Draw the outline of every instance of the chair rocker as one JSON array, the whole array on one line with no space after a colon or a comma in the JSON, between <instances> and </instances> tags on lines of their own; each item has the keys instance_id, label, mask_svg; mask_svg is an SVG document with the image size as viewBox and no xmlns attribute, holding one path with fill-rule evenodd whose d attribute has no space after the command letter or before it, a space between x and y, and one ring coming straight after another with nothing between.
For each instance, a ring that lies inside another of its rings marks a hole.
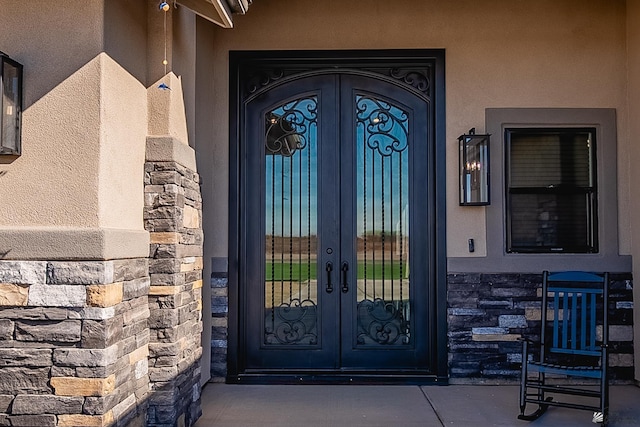
<instances>
[{"instance_id":1,"label":"chair rocker","mask_svg":"<svg viewBox=\"0 0 640 427\"><path fill-rule=\"evenodd\" d=\"M607 367L608 322L607 318L609 273L599 274L580 272L565 272L551 273L544 271L543 276L539 357L535 361L532 352L535 343L527 339L523 339L519 419L533 421L545 413L549 406L555 406L594 411L592 422L607 425L609 406L609 397ZM525 414L527 404L537 405L536 410L529 414ZM566 401L566 395L580 396L583 398ZM565 401L557 400L558 395L565 395ZM573 385L591 382L594 386ZM596 333L601 328L601 334Z\"/></svg>"}]
</instances>

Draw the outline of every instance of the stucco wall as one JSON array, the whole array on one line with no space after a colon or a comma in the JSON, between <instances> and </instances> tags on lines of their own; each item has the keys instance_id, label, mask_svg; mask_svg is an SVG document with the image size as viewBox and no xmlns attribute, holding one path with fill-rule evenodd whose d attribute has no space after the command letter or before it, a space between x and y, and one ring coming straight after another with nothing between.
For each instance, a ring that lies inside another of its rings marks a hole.
<instances>
[{"instance_id":1,"label":"stucco wall","mask_svg":"<svg viewBox=\"0 0 640 427\"><path fill-rule=\"evenodd\" d=\"M126 0L109 1L107 11L102 1L77 0L66 2L64 7L47 1L37 0L27 2L6 0L1 7L12 12L0 14L0 49L25 65L22 141L23 153L19 158L0 158L0 251L5 259L60 258L106 258L145 256L148 251L148 236L142 224L143 191L142 186L147 116L145 81L146 69L146 11L144 3L134 6Z\"/></svg>"},{"instance_id":2,"label":"stucco wall","mask_svg":"<svg viewBox=\"0 0 640 427\"><path fill-rule=\"evenodd\" d=\"M199 17L196 20L197 59L195 70L198 89L195 94L196 113L194 146L197 154L198 170L203 172L210 163L211 155L214 144L212 144L215 126L211 114L211 107L216 99L213 86L213 76L215 69L213 50L215 45L214 34L215 25ZM202 345L203 349L210 349L212 336L211 332L212 322L211 315L202 315L203 324ZM203 205L208 207L217 204L209 190L212 184L211 180L201 181L201 193L208 195L203 198ZM205 307L203 313L210 313L211 286L202 286L202 298ZM204 351L201 366L209 368L211 361L211 351ZM210 262L203 262L203 277L210 278L212 271ZM204 368L202 372L201 380L206 382L209 378L209 369Z\"/></svg>"},{"instance_id":3,"label":"stucco wall","mask_svg":"<svg viewBox=\"0 0 640 427\"><path fill-rule=\"evenodd\" d=\"M147 15L155 23L162 25L162 15L158 9L159 2L154 0L140 1L118 0L106 0L105 4L109 5L104 10L104 51L140 82L148 82L147 76L148 60L146 53L150 44L162 47L161 28L152 28L153 31L147 31L150 29L147 20Z\"/></svg>"},{"instance_id":4,"label":"stucco wall","mask_svg":"<svg viewBox=\"0 0 640 427\"><path fill-rule=\"evenodd\" d=\"M145 156L145 142L147 134L147 91L144 85L136 79L106 54L102 54L103 60L100 85L101 89L100 104L101 117L99 124L101 129L99 142L99 191L98 195L99 205L99 227L142 230L142 216L139 210L143 202L143 168Z\"/></svg>"},{"instance_id":5,"label":"stucco wall","mask_svg":"<svg viewBox=\"0 0 640 427\"><path fill-rule=\"evenodd\" d=\"M184 107L186 118L186 124L188 135L188 141L184 141L194 146L195 136L196 104L195 105L196 91L196 46L197 42L196 35L196 15L187 9L180 7L174 11L174 17L173 30L174 34L173 47L172 70L178 75L182 77L182 89L185 102Z\"/></svg>"},{"instance_id":6,"label":"stucco wall","mask_svg":"<svg viewBox=\"0 0 640 427\"><path fill-rule=\"evenodd\" d=\"M0 15L0 49L24 65L24 103L22 139L23 155L11 163L1 165L3 172L0 188L0 226L21 225L88 226L97 224L97 176L91 172L97 169L96 145L90 142L99 139L99 104L87 100L98 98L100 87L99 81L100 69L98 61L94 61L102 47L102 5L98 2L76 1L63 11L55 3L40 1L27 2L9 0L2 5L13 12ZM78 158L87 160L80 164ZM84 91L78 89L86 84Z\"/></svg>"},{"instance_id":7,"label":"stucco wall","mask_svg":"<svg viewBox=\"0 0 640 427\"><path fill-rule=\"evenodd\" d=\"M640 144L637 140L637 135L640 135L640 85L640 0L627 0L627 26L628 36L627 40L629 92L629 125L627 137L630 142L630 159L631 165L638 165L640 161ZM640 167L630 167L630 180L632 184L629 195L631 215L633 259L633 271L635 278L640 274L640 215L636 214L640 211L640 200L637 185L640 181ZM634 340L636 344L635 359L635 379L640 381L640 326L640 311L638 310L640 298L640 288L636 287L634 293L635 308L634 313L634 322L636 326L634 332Z\"/></svg>"},{"instance_id":8,"label":"stucco wall","mask_svg":"<svg viewBox=\"0 0 640 427\"><path fill-rule=\"evenodd\" d=\"M500 0L443 2L435 0L420 0L349 2L334 0L281 0L276 2L256 1L247 15L236 17L234 30L216 29L216 62L227 65L228 50L446 48L447 192L447 233L448 257L486 255L485 209L458 206L457 136L472 127L484 130L485 107L605 107L618 109L618 141L620 212L620 252L627 255L630 251L628 204L628 165L625 160L629 153L627 127L625 27L625 2L602 0L540 1L532 2ZM214 72L214 88L217 95L212 114L216 121L213 152L208 165L200 168L204 182L212 182L211 195L220 202L228 198L228 66L219 66ZM227 207L224 202L205 207L205 218L216 219L205 221L205 234L212 237L205 242L206 253L213 257L227 255ZM467 248L468 238L476 239L476 253L469 254Z\"/></svg>"}]
</instances>

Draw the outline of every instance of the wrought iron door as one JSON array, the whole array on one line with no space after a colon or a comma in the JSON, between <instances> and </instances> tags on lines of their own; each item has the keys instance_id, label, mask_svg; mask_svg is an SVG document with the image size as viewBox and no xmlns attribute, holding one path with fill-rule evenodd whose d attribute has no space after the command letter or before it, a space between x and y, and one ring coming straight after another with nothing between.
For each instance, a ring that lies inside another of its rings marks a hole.
<instances>
[{"instance_id":1,"label":"wrought iron door","mask_svg":"<svg viewBox=\"0 0 640 427\"><path fill-rule=\"evenodd\" d=\"M244 371L315 372L433 370L435 330L433 310L435 306L433 212L435 201L433 163L433 111L428 100L403 86L371 74L345 71L317 73L290 79L250 97L244 105L244 123L240 162L245 169L241 183L243 273L239 284L243 346ZM404 74L404 82L420 86Z\"/></svg>"}]
</instances>

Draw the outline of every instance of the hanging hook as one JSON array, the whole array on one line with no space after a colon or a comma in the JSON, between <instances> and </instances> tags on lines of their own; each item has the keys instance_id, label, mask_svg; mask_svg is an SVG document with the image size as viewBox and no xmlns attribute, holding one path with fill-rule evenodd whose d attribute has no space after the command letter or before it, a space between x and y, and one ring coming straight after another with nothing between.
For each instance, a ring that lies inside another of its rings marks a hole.
<instances>
[{"instance_id":1,"label":"hanging hook","mask_svg":"<svg viewBox=\"0 0 640 427\"><path fill-rule=\"evenodd\" d=\"M164 67L164 74L167 75L167 67L168 63L167 56L167 16L166 12L170 11L170 5L165 1L161 1L158 6L161 11L165 12L164 17L164 55L162 63ZM164 90L170 90L170 87L164 83L161 83L157 88ZM176 7L175 0L174 2L174 7Z\"/></svg>"}]
</instances>

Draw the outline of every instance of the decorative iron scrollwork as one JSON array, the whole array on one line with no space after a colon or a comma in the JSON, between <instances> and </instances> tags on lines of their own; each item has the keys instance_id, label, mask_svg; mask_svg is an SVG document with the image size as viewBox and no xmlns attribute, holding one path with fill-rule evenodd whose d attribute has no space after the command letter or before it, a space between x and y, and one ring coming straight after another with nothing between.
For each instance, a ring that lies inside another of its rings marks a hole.
<instances>
[{"instance_id":1,"label":"decorative iron scrollwork","mask_svg":"<svg viewBox=\"0 0 640 427\"><path fill-rule=\"evenodd\" d=\"M250 75L246 77L245 89L247 94L253 94L261 88L265 87L269 85L273 82L278 80L284 77L285 73L283 69L277 68L272 68L268 69L261 69Z\"/></svg>"},{"instance_id":2,"label":"decorative iron scrollwork","mask_svg":"<svg viewBox=\"0 0 640 427\"><path fill-rule=\"evenodd\" d=\"M392 105L384 101L370 97L360 96L356 96L356 114L358 126L363 128L366 132L367 145L372 149L377 149L382 156L388 156L396 152L402 152L407 148L408 140L408 117L407 113Z\"/></svg>"},{"instance_id":3,"label":"decorative iron scrollwork","mask_svg":"<svg viewBox=\"0 0 640 427\"><path fill-rule=\"evenodd\" d=\"M276 66L269 68L260 68L254 67L246 69L242 76L243 86L243 97L249 96L285 78L292 77L298 75L323 72L324 64L315 66L290 68L285 69L281 67ZM387 67L379 67L363 68L360 70L397 80L396 81L407 89L418 93L430 99L432 89L431 85L432 77L432 67L428 65L420 67L393 68ZM326 70L329 73L335 73L341 67L332 67ZM346 68L346 70L352 70L351 66Z\"/></svg>"},{"instance_id":4,"label":"decorative iron scrollwork","mask_svg":"<svg viewBox=\"0 0 640 427\"><path fill-rule=\"evenodd\" d=\"M285 302L281 303L278 307L274 307L267 315L265 330L265 344L288 345L314 345L318 343L317 328L316 320L317 316L317 307L314 301L307 299L303 300L297 299L293 299L290 303Z\"/></svg>"},{"instance_id":5,"label":"decorative iron scrollwork","mask_svg":"<svg viewBox=\"0 0 640 427\"><path fill-rule=\"evenodd\" d=\"M430 69L410 69L404 68L400 69L396 68L390 70L390 76L402 81L421 92L427 95L430 93L430 79L428 73Z\"/></svg>"},{"instance_id":6,"label":"decorative iron scrollwork","mask_svg":"<svg viewBox=\"0 0 640 427\"><path fill-rule=\"evenodd\" d=\"M266 122L266 154L270 155L278 154L288 157L292 156L295 151L303 149L308 143L309 128L313 124L317 124L317 97L308 97L299 99L284 105L268 113L265 118Z\"/></svg>"},{"instance_id":7,"label":"decorative iron scrollwork","mask_svg":"<svg viewBox=\"0 0 640 427\"><path fill-rule=\"evenodd\" d=\"M410 343L409 324L404 315L403 306L403 302L399 302L389 303L379 298L372 300L366 299L359 302L357 308L358 329L357 342L360 345L374 344L385 345L406 345Z\"/></svg>"}]
</instances>

